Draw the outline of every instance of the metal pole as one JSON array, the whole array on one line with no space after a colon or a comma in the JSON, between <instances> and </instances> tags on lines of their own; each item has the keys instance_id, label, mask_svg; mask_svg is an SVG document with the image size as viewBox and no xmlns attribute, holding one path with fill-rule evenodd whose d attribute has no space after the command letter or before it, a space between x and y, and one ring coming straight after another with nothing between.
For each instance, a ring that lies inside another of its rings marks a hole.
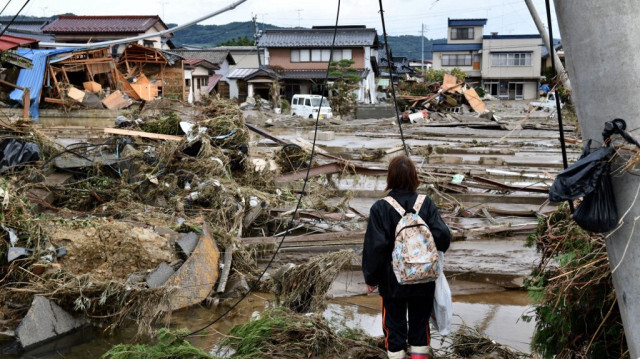
<instances>
[{"instance_id":1,"label":"metal pole","mask_svg":"<svg viewBox=\"0 0 640 359\"><path fill-rule=\"evenodd\" d=\"M637 30L637 21L640 17L640 3L636 0L600 1L589 2L588 7L583 0L554 0L565 51L567 68L571 74L573 89L572 95L576 108L583 140L593 139L601 143L604 123L615 118L625 119L629 130L640 129L640 106L636 105L638 98L638 85L640 81L640 34ZM640 226L634 226L634 220L640 216L640 202L636 202L640 181L640 177L626 173L612 178L618 212L621 216L628 211L620 228L609 234L605 240L611 269L618 268L611 273L631 358L638 358L640 354L640 287L638 280L640 276L640 242L639 237Z\"/></svg>"},{"instance_id":2,"label":"metal pole","mask_svg":"<svg viewBox=\"0 0 640 359\"><path fill-rule=\"evenodd\" d=\"M421 56L421 70L424 74L424 23L422 23L421 32L422 43Z\"/></svg>"},{"instance_id":3,"label":"metal pole","mask_svg":"<svg viewBox=\"0 0 640 359\"><path fill-rule=\"evenodd\" d=\"M571 90L571 84L567 73L559 57L555 51L552 51L553 46L552 42L546 32L543 24L532 1L533 0L524 0L529 10L538 30L549 53L552 60L552 64L560 75L560 79L563 85L566 89Z\"/></svg>"}]
</instances>

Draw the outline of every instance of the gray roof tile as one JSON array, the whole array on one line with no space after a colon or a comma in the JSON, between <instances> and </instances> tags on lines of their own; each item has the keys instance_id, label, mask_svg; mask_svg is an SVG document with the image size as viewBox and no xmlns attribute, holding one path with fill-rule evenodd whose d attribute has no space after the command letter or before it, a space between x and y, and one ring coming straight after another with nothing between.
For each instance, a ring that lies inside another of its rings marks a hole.
<instances>
[{"instance_id":1,"label":"gray roof tile","mask_svg":"<svg viewBox=\"0 0 640 359\"><path fill-rule=\"evenodd\" d=\"M334 29L275 29L273 30L266 30L258 42L258 46L263 47L330 47L332 43ZM336 36L335 47L373 46L376 47L378 43L376 30L371 28L354 28L350 29L338 29Z\"/></svg>"},{"instance_id":2,"label":"gray roof tile","mask_svg":"<svg viewBox=\"0 0 640 359\"><path fill-rule=\"evenodd\" d=\"M208 61L214 64L218 65L222 64L229 54L229 50L203 49L201 50L171 50L170 52L186 59L203 59ZM230 61L230 64L235 64L235 61Z\"/></svg>"}]
</instances>

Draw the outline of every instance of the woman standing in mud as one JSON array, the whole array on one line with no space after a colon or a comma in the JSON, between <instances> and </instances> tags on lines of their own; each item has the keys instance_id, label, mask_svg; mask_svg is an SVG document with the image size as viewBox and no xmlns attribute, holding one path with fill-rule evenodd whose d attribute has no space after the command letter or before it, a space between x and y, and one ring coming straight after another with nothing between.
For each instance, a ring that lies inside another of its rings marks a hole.
<instances>
[{"instance_id":1,"label":"woman standing in mud","mask_svg":"<svg viewBox=\"0 0 640 359\"><path fill-rule=\"evenodd\" d=\"M371 208L363 249L362 266L368 293L372 293L377 287L382 300L382 322L386 348L390 359L405 359L408 339L412 359L429 359L430 343L429 318L432 310L435 286L435 282L402 285L398 283L392 267L392 252L395 241L395 228L402 217L395 208L385 200L378 200ZM388 195L395 199L405 210L413 208L418 196L416 192L419 182L415 165L407 156L402 155L392 159L388 167L387 184ZM427 197L421 207L418 214L427 224L433 236L437 249L444 252L448 249L451 238L449 229L442 219L433 201Z\"/></svg>"}]
</instances>

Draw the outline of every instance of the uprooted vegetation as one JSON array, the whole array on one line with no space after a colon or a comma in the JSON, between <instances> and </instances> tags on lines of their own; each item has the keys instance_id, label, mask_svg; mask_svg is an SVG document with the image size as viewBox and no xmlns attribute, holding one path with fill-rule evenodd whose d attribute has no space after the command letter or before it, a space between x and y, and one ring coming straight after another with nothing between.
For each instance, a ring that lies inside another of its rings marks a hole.
<instances>
[{"instance_id":1,"label":"uprooted vegetation","mask_svg":"<svg viewBox=\"0 0 640 359\"><path fill-rule=\"evenodd\" d=\"M613 285L610 266L607 256L603 235L588 232L581 229L571 218L568 206L565 204L546 219L541 220L536 234L530 237L530 244L535 245L542 254L542 261L526 283L535 305L534 313L523 316L527 320L536 319L536 328L532 347L545 358L624 358L629 357L619 310Z\"/></svg>"}]
</instances>

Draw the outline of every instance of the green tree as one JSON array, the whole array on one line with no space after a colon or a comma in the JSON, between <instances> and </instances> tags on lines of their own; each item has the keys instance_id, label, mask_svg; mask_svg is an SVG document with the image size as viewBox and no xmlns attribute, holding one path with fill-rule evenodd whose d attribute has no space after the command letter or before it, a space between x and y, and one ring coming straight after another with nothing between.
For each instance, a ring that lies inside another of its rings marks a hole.
<instances>
[{"instance_id":1,"label":"green tree","mask_svg":"<svg viewBox=\"0 0 640 359\"><path fill-rule=\"evenodd\" d=\"M359 82L361 78L357 73L357 69L353 68L352 66L355 62L349 59L344 59L330 64L329 75L336 78L335 79L329 88L330 92L330 96L329 100L333 110L341 116L345 116L354 112L357 98L357 95L353 92L360 87Z\"/></svg>"},{"instance_id":2,"label":"green tree","mask_svg":"<svg viewBox=\"0 0 640 359\"><path fill-rule=\"evenodd\" d=\"M239 36L223 42L219 43L218 46L253 46L254 44L252 39L251 39L246 35L242 36Z\"/></svg>"},{"instance_id":3,"label":"green tree","mask_svg":"<svg viewBox=\"0 0 640 359\"><path fill-rule=\"evenodd\" d=\"M449 74L455 77L459 81L464 81L467 76L466 73L459 68L455 67L451 71L443 69L437 70L432 68L425 70L424 75L424 81L428 83L438 82L442 82L445 74Z\"/></svg>"}]
</instances>

